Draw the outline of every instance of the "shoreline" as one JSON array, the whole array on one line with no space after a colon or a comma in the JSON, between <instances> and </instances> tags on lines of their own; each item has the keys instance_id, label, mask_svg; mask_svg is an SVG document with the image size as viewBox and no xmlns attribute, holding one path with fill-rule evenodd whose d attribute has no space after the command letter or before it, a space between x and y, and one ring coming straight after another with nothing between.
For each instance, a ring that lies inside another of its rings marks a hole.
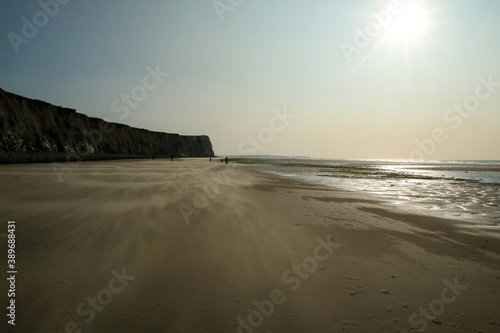
<instances>
[{"instance_id":1,"label":"shoreline","mask_svg":"<svg viewBox=\"0 0 500 333\"><path fill-rule=\"evenodd\" d=\"M280 171L280 167L265 165L247 164L251 168L267 173L287 178L300 180L342 191L365 194L386 204L386 209L395 211L403 210L410 214L422 215L458 221L479 227L500 227L500 185L496 183L484 183L473 180L459 179L448 179L444 178L428 179L415 177L393 178L382 178L356 177L350 178L330 176L326 177L318 168L316 173L306 169L315 169L308 166L305 170L297 170L286 168Z\"/></svg>"},{"instance_id":2,"label":"shoreline","mask_svg":"<svg viewBox=\"0 0 500 333\"><path fill-rule=\"evenodd\" d=\"M0 165L2 209L0 225L4 231L7 220L16 220L17 259L20 264L16 302L18 314L15 330L11 327L6 331L63 332L68 322L91 331L248 332L364 332L383 331L400 332L424 329L429 332L496 332L500 326L497 311L500 301L500 239L476 230L463 228L455 221L381 210L380 201L363 193L347 192L263 173L238 165L227 165L200 159L185 159L175 162L138 160L85 163L71 170L60 183L49 164ZM87 303L87 297L105 301L100 312ZM110 282L116 274L124 276L122 287ZM107 303L105 290L118 290ZM428 317L421 315L420 307L427 308ZM1 242L0 249L5 254L7 243Z\"/></svg>"}]
</instances>

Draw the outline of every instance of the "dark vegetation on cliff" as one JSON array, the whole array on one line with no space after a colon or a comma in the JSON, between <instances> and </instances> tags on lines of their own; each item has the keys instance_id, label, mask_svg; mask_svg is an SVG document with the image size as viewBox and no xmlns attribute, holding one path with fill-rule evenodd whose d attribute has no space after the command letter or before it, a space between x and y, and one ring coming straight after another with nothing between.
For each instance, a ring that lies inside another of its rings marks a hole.
<instances>
[{"instance_id":1,"label":"dark vegetation on cliff","mask_svg":"<svg viewBox=\"0 0 500 333\"><path fill-rule=\"evenodd\" d=\"M154 132L121 124L107 122L98 118L93 118L78 113L72 109L55 106L42 101L30 99L0 90L0 163L68 161L79 159L87 160L129 158L169 157L173 155L177 157L213 157L214 153L208 136L184 136L177 134Z\"/></svg>"}]
</instances>

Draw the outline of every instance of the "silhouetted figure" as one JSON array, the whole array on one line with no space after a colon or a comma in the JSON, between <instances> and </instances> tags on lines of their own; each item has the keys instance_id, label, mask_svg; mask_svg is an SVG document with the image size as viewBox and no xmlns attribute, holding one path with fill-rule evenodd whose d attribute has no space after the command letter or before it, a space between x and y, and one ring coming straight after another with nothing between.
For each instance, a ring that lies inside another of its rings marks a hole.
<instances>
[{"instance_id":1,"label":"silhouetted figure","mask_svg":"<svg viewBox=\"0 0 500 333\"><path fill-rule=\"evenodd\" d=\"M223 163L223 159L221 159L221 163Z\"/></svg>"},{"instance_id":2,"label":"silhouetted figure","mask_svg":"<svg viewBox=\"0 0 500 333\"><path fill-rule=\"evenodd\" d=\"M171 153L171 161L173 161L174 157L173 153L172 155Z\"/></svg>"},{"instance_id":3,"label":"silhouetted figure","mask_svg":"<svg viewBox=\"0 0 500 333\"><path fill-rule=\"evenodd\" d=\"M226 157L225 160L225 164L228 164L228 157Z\"/></svg>"},{"instance_id":4,"label":"silhouetted figure","mask_svg":"<svg viewBox=\"0 0 500 333\"><path fill-rule=\"evenodd\" d=\"M211 156L209 159L209 162L213 161L212 160Z\"/></svg>"}]
</instances>

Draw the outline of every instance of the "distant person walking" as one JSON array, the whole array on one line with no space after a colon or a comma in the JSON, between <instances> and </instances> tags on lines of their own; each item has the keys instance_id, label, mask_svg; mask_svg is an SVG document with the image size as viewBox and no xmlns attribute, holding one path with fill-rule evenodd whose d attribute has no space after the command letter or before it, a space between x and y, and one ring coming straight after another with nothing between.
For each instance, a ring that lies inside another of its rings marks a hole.
<instances>
[{"instance_id":1,"label":"distant person walking","mask_svg":"<svg viewBox=\"0 0 500 333\"><path fill-rule=\"evenodd\" d=\"M226 157L225 160L225 164L228 164L228 157Z\"/></svg>"},{"instance_id":2,"label":"distant person walking","mask_svg":"<svg viewBox=\"0 0 500 333\"><path fill-rule=\"evenodd\" d=\"M223 161L225 160L221 159L221 163L223 163Z\"/></svg>"},{"instance_id":3,"label":"distant person walking","mask_svg":"<svg viewBox=\"0 0 500 333\"><path fill-rule=\"evenodd\" d=\"M171 153L171 161L173 161L174 157L173 153L172 155Z\"/></svg>"},{"instance_id":4,"label":"distant person walking","mask_svg":"<svg viewBox=\"0 0 500 333\"><path fill-rule=\"evenodd\" d=\"M209 159L209 162L213 161L212 160L211 156Z\"/></svg>"}]
</instances>

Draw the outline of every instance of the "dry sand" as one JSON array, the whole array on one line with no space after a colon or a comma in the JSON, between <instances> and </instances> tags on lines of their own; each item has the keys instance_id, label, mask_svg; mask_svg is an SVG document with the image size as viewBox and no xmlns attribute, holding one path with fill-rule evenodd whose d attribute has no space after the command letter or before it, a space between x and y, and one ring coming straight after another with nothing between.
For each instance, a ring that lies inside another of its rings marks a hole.
<instances>
[{"instance_id":1,"label":"dry sand","mask_svg":"<svg viewBox=\"0 0 500 333\"><path fill-rule=\"evenodd\" d=\"M253 171L247 167L190 159L178 160L87 162L69 167L60 183L50 164L0 166L0 232L6 233L8 220L15 220L17 241L16 326L7 325L7 318L3 315L1 332L89 332L414 332L500 332L500 241L498 229L471 228L460 222L403 213L361 193L344 192ZM2 271L6 272L7 241L2 238L0 246ZM2 308L6 306L8 285L4 279L1 292ZM425 320L418 314L421 310L428 313Z\"/></svg>"}]
</instances>

